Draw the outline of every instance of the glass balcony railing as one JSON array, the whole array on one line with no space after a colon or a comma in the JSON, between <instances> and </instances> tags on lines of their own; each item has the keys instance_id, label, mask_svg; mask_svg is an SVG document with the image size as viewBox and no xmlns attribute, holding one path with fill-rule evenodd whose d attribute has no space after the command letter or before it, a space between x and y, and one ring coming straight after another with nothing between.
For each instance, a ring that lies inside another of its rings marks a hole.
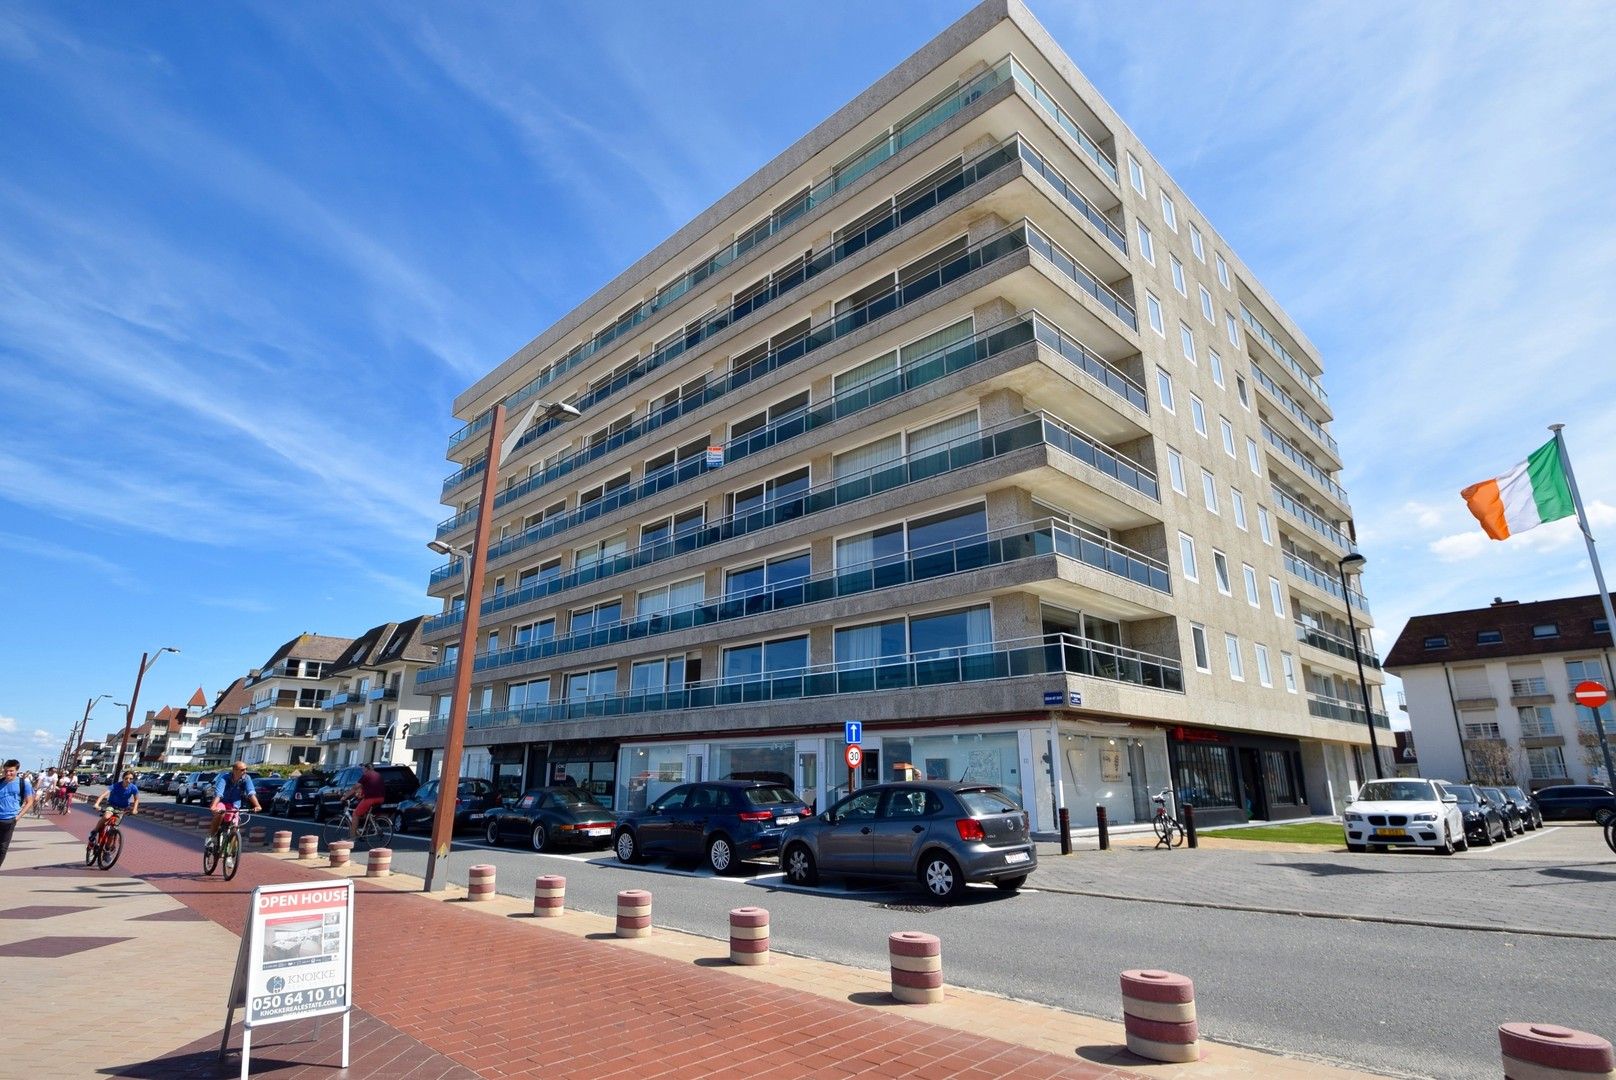
<instances>
[{"instance_id":1,"label":"glass balcony railing","mask_svg":"<svg viewBox=\"0 0 1616 1080\"><path fill-rule=\"evenodd\" d=\"M398 695L398 688L394 686L371 686L367 692L366 700L371 702L396 700Z\"/></svg>"},{"instance_id":2,"label":"glass balcony railing","mask_svg":"<svg viewBox=\"0 0 1616 1080\"><path fill-rule=\"evenodd\" d=\"M1182 694L1182 668L1176 660L1070 635L1061 634L982 644L924 654L910 654L798 669L741 680L715 680L671 688L658 688L470 713L468 728L506 727L666 711L710 708L1038 676L1076 675ZM434 719L418 730L419 735L445 731L447 719Z\"/></svg>"},{"instance_id":3,"label":"glass balcony railing","mask_svg":"<svg viewBox=\"0 0 1616 1080\"><path fill-rule=\"evenodd\" d=\"M1027 245L1055 264L1063 274L1131 329L1137 330L1137 320L1132 306L1086 267L1038 229L1027 222Z\"/></svg>"},{"instance_id":4,"label":"glass balcony railing","mask_svg":"<svg viewBox=\"0 0 1616 1080\"><path fill-rule=\"evenodd\" d=\"M1271 485L1271 491L1278 505L1290 516L1303 524L1344 553L1355 551L1357 547L1347 535L1277 485Z\"/></svg>"},{"instance_id":5,"label":"glass balcony railing","mask_svg":"<svg viewBox=\"0 0 1616 1080\"><path fill-rule=\"evenodd\" d=\"M1249 331L1256 335L1274 356L1279 359L1298 381L1320 402L1327 404L1328 398L1324 388L1251 312L1242 302L1241 307L1242 319Z\"/></svg>"},{"instance_id":6,"label":"glass balcony railing","mask_svg":"<svg viewBox=\"0 0 1616 1080\"><path fill-rule=\"evenodd\" d=\"M880 495L898 488L1037 445L1055 446L1154 499L1160 497L1155 476L1148 470L1046 414L1031 414L775 501L764 506L701 525L677 536L653 542L582 568L495 595L484 601L480 612L485 616L572 588L840 506ZM422 633L432 633L461 619L457 608L426 620ZM460 573L458 562L434 571L434 580L444 580Z\"/></svg>"},{"instance_id":7,"label":"glass balcony railing","mask_svg":"<svg viewBox=\"0 0 1616 1080\"><path fill-rule=\"evenodd\" d=\"M1012 76L1057 123L1068 134L1114 183L1118 181L1118 172L1116 164L1091 136L1068 113L1063 110L1034 78L1012 57L1008 60Z\"/></svg>"},{"instance_id":8,"label":"glass balcony railing","mask_svg":"<svg viewBox=\"0 0 1616 1080\"><path fill-rule=\"evenodd\" d=\"M1296 622L1295 627L1297 640L1303 643L1349 660L1355 657L1352 642L1301 622ZM1361 653L1364 664L1368 667L1379 670L1381 663L1372 649L1362 649Z\"/></svg>"},{"instance_id":9,"label":"glass balcony railing","mask_svg":"<svg viewBox=\"0 0 1616 1080\"><path fill-rule=\"evenodd\" d=\"M1367 598L1355 590L1344 590L1339 580L1327 572L1313 566L1290 552L1283 552L1283 563L1292 574L1336 598L1364 611L1368 610Z\"/></svg>"},{"instance_id":10,"label":"glass balcony railing","mask_svg":"<svg viewBox=\"0 0 1616 1080\"><path fill-rule=\"evenodd\" d=\"M1321 468L1304 455L1300 450L1276 432L1266 423L1261 423L1261 429L1265 440L1320 488L1335 498L1344 506L1351 505L1346 491Z\"/></svg>"},{"instance_id":11,"label":"glass balcony railing","mask_svg":"<svg viewBox=\"0 0 1616 1080\"><path fill-rule=\"evenodd\" d=\"M1019 150L1022 160L1048 183L1084 218L1125 255L1128 251L1126 238L1113 222L1068 181L1063 175L1026 141L1021 140Z\"/></svg>"},{"instance_id":12,"label":"glass balcony railing","mask_svg":"<svg viewBox=\"0 0 1616 1080\"><path fill-rule=\"evenodd\" d=\"M790 580L760 589L712 597L676 609L653 612L573 634L547 638L477 655L473 672L484 673L579 651L749 618L754 616L1053 554L1068 557L1167 594L1172 593L1167 565L1085 529L1049 519L1034 522L804 578ZM457 664L447 663L420 672L417 687L453 676Z\"/></svg>"},{"instance_id":13,"label":"glass balcony railing","mask_svg":"<svg viewBox=\"0 0 1616 1080\"><path fill-rule=\"evenodd\" d=\"M1364 724L1364 711L1361 704L1311 693L1308 697L1308 708L1311 715L1360 725ZM1379 712L1374 712L1373 721L1375 727L1389 730L1389 720L1386 714Z\"/></svg>"},{"instance_id":14,"label":"glass balcony railing","mask_svg":"<svg viewBox=\"0 0 1616 1080\"><path fill-rule=\"evenodd\" d=\"M1316 420L1280 386L1253 362L1250 368L1260 386L1275 400L1308 432L1321 444L1339 459L1340 454L1337 442L1323 426Z\"/></svg>"}]
</instances>

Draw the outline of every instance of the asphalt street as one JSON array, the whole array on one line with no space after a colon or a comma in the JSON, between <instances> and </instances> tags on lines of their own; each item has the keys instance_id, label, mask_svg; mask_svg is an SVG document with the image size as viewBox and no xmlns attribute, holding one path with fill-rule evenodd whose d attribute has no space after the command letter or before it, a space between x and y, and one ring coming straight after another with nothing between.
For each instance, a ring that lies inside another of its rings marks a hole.
<instances>
[{"instance_id":1,"label":"asphalt street","mask_svg":"<svg viewBox=\"0 0 1616 1080\"><path fill-rule=\"evenodd\" d=\"M748 868L753 876L719 877L687 865L622 866L608 853L536 853L460 838L448 862L450 879L463 885L471 864L496 865L501 893L530 897L533 877L543 872L566 875L569 907L609 914L620 888L647 888L655 894L655 923L721 939L727 935L727 911L753 903L770 909L775 949L872 969L886 968L885 936L893 930L920 929L943 937L946 979L951 983L1114 1019L1121 1017L1116 975L1124 968L1160 966L1194 978L1203 1032L1214 1039L1333 1061L1394 1075L1460 1078L1497 1074L1497 1023L1512 1020L1548 1021L1612 1035L1611 1006L1598 988L1616 963L1616 942L1340 920L1072 895L1029 888L1015 897L973 887L965 904L935 908L920 891L839 883L810 891L784 886L775 868L763 862ZM1524 891L1501 885L1487 893L1489 875L1479 875L1471 906L1521 905L1526 925L1553 925L1553 890ZM1192 894L1197 862L1162 859L1162 896ZM426 864L424 838L400 837L395 842L394 870L421 875ZM1433 912L1434 917L1463 922L1466 911ZM1287 899L1277 893L1267 898L1277 908ZM293 831L314 831L305 819Z\"/></svg>"}]
</instances>

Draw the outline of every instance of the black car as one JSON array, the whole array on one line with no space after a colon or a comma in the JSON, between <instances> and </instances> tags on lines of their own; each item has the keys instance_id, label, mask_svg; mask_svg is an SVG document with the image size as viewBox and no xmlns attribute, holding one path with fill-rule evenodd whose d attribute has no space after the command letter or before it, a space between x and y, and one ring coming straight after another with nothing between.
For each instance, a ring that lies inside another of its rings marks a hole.
<instances>
[{"instance_id":1,"label":"black car","mask_svg":"<svg viewBox=\"0 0 1616 1080\"><path fill-rule=\"evenodd\" d=\"M1507 837L1522 834L1528 829L1526 817L1501 788L1489 786L1478 786L1477 790L1498 810L1505 823Z\"/></svg>"},{"instance_id":2,"label":"black car","mask_svg":"<svg viewBox=\"0 0 1616 1080\"><path fill-rule=\"evenodd\" d=\"M350 765L338 770L318 792L314 813L315 822L337 819L343 812L346 794L359 780L365 765ZM383 809L394 810L404 800L415 794L421 784L410 766L378 764L374 766L381 775L385 785Z\"/></svg>"},{"instance_id":3,"label":"black car","mask_svg":"<svg viewBox=\"0 0 1616 1080\"><path fill-rule=\"evenodd\" d=\"M676 786L643 810L626 815L619 823L613 842L618 858L625 863L636 863L650 853L701 858L716 873L727 873L745 859L777 855L785 828L800 821L809 809L789 787L769 782L749 781L711 781Z\"/></svg>"},{"instance_id":4,"label":"black car","mask_svg":"<svg viewBox=\"0 0 1616 1080\"><path fill-rule=\"evenodd\" d=\"M480 827L488 810L500 804L497 792L490 780L461 776L457 789L454 816L454 831ZM400 832L430 831L434 821L441 781L434 780L420 786L410 797L400 801L396 815L397 827Z\"/></svg>"},{"instance_id":5,"label":"black car","mask_svg":"<svg viewBox=\"0 0 1616 1080\"><path fill-rule=\"evenodd\" d=\"M1534 799L1517 785L1500 789L1508 800L1520 811L1527 830L1532 831L1543 827L1543 817Z\"/></svg>"},{"instance_id":6,"label":"black car","mask_svg":"<svg viewBox=\"0 0 1616 1080\"><path fill-rule=\"evenodd\" d=\"M1581 785L1569 784L1542 788L1535 795L1542 818L1546 820L1594 820L1603 825L1616 813L1616 793L1609 788L1597 785Z\"/></svg>"},{"instance_id":7,"label":"black car","mask_svg":"<svg viewBox=\"0 0 1616 1080\"><path fill-rule=\"evenodd\" d=\"M330 779L326 773L314 771L289 778L277 789L271 802L265 804L275 816L294 817L314 814L319 791Z\"/></svg>"},{"instance_id":8,"label":"black car","mask_svg":"<svg viewBox=\"0 0 1616 1080\"><path fill-rule=\"evenodd\" d=\"M1447 790L1456 796L1465 827L1466 847L1472 839L1485 847L1507 839L1509 835L1502 813L1475 787L1465 784L1447 784Z\"/></svg>"},{"instance_id":9,"label":"black car","mask_svg":"<svg viewBox=\"0 0 1616 1080\"><path fill-rule=\"evenodd\" d=\"M282 777L262 777L254 779L255 793L261 806L267 811L271 806L275 795L280 788L286 784L286 779Z\"/></svg>"},{"instance_id":10,"label":"black car","mask_svg":"<svg viewBox=\"0 0 1616 1080\"><path fill-rule=\"evenodd\" d=\"M576 785L532 789L506 804L489 809L485 818L484 837L491 846L510 841L527 843L537 852L555 846L586 846L603 849L612 846L612 834L617 822L616 816Z\"/></svg>"}]
</instances>

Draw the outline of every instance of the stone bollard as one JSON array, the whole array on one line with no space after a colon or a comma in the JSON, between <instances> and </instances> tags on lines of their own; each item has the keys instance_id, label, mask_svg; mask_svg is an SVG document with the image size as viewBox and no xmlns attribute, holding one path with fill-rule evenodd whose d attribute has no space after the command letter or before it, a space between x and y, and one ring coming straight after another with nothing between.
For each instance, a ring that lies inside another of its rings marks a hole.
<instances>
[{"instance_id":1,"label":"stone bollard","mask_svg":"<svg viewBox=\"0 0 1616 1080\"><path fill-rule=\"evenodd\" d=\"M1616 1059L1611 1042L1599 1036L1551 1024L1507 1023L1499 1026L1498 1030L1505 1080L1611 1080L1616 1077Z\"/></svg>"},{"instance_id":2,"label":"stone bollard","mask_svg":"<svg viewBox=\"0 0 1616 1080\"><path fill-rule=\"evenodd\" d=\"M650 891L630 889L618 892L615 934L621 938L633 938L649 936L651 932L652 906L653 897Z\"/></svg>"},{"instance_id":3,"label":"stone bollard","mask_svg":"<svg viewBox=\"0 0 1616 1080\"><path fill-rule=\"evenodd\" d=\"M191 823L197 830L207 830L211 829L212 821L212 814L206 815L191 815Z\"/></svg>"},{"instance_id":4,"label":"stone bollard","mask_svg":"<svg viewBox=\"0 0 1616 1080\"><path fill-rule=\"evenodd\" d=\"M393 851L389 848L376 848L369 850L366 877L383 877L390 876L391 870L391 862Z\"/></svg>"},{"instance_id":5,"label":"stone bollard","mask_svg":"<svg viewBox=\"0 0 1616 1080\"><path fill-rule=\"evenodd\" d=\"M303 834L298 839L298 854L299 860L313 860L318 858L319 838L318 834Z\"/></svg>"},{"instance_id":6,"label":"stone bollard","mask_svg":"<svg viewBox=\"0 0 1616 1080\"><path fill-rule=\"evenodd\" d=\"M559 875L542 875L535 878L533 916L541 918L551 918L560 917L564 912L566 878Z\"/></svg>"},{"instance_id":7,"label":"stone bollard","mask_svg":"<svg viewBox=\"0 0 1616 1080\"><path fill-rule=\"evenodd\" d=\"M937 936L918 932L905 931L892 933L888 935L891 986L891 993L894 999L904 1004L926 1004L940 1002L944 999L940 940Z\"/></svg>"},{"instance_id":8,"label":"stone bollard","mask_svg":"<svg viewBox=\"0 0 1616 1080\"><path fill-rule=\"evenodd\" d=\"M334 868L349 866L353 844L351 841L335 841L329 845L329 865Z\"/></svg>"},{"instance_id":9,"label":"stone bollard","mask_svg":"<svg viewBox=\"0 0 1616 1080\"><path fill-rule=\"evenodd\" d=\"M248 831L247 839L250 844L264 844L267 840L267 831L265 827L261 826L252 826Z\"/></svg>"},{"instance_id":10,"label":"stone bollard","mask_svg":"<svg viewBox=\"0 0 1616 1080\"><path fill-rule=\"evenodd\" d=\"M468 890L468 900L475 902L490 901L496 896L496 866L489 864L480 864L469 867Z\"/></svg>"},{"instance_id":11,"label":"stone bollard","mask_svg":"<svg viewBox=\"0 0 1616 1080\"><path fill-rule=\"evenodd\" d=\"M745 966L765 965L770 961L770 916L766 908L747 906L729 911L730 963Z\"/></svg>"},{"instance_id":12,"label":"stone bollard","mask_svg":"<svg viewBox=\"0 0 1616 1080\"><path fill-rule=\"evenodd\" d=\"M273 834L272 853L289 853L291 849L291 843L293 835L291 831L281 830Z\"/></svg>"},{"instance_id":13,"label":"stone bollard","mask_svg":"<svg viewBox=\"0 0 1616 1080\"><path fill-rule=\"evenodd\" d=\"M1185 1063L1199 1060L1200 1052L1193 983L1188 977L1164 971L1135 969L1122 972L1120 977L1127 1049L1138 1056L1160 1062Z\"/></svg>"}]
</instances>

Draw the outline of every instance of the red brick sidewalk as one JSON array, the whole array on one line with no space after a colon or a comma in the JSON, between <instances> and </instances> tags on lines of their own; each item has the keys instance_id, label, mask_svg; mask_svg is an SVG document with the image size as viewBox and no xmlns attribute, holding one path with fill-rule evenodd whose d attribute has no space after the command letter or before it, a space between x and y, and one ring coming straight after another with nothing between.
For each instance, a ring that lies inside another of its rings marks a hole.
<instances>
[{"instance_id":1,"label":"red brick sidewalk","mask_svg":"<svg viewBox=\"0 0 1616 1080\"><path fill-rule=\"evenodd\" d=\"M656 1077L809 1077L1026 1078L1063 1077L1099 1080L1127 1075L1109 1067L939 1027L909 1016L782 989L724 972L641 953L411 894L360 883L356 898L355 967L356 1037L350 1077L461 1076L652 1080ZM317 871L250 854L231 883L199 875L199 835L138 823L116 871L143 879L233 932L241 933L251 888L263 883L323 878ZM335 1025L328 1022L321 1045L308 1042L291 1025L262 1032L266 1066L279 1060L274 1077L328 1075L328 1052L336 1050ZM198 1043L118 1076L234 1076L212 1065L210 1048ZM82 837L90 818L74 814L66 824ZM221 969L221 1012L229 972ZM728 954L725 944L714 942L714 957ZM446 1071L454 1062L472 1071Z\"/></svg>"}]
</instances>

